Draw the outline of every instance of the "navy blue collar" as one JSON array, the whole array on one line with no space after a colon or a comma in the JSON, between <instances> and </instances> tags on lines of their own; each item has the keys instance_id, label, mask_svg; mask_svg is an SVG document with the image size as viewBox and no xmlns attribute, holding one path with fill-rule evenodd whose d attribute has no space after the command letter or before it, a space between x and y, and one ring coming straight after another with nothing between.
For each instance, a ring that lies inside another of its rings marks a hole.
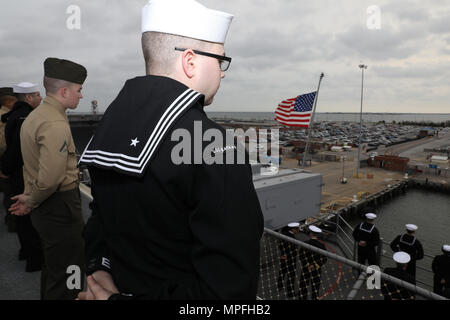
<instances>
[{"instance_id":1,"label":"navy blue collar","mask_svg":"<svg viewBox=\"0 0 450 320\"><path fill-rule=\"evenodd\" d=\"M203 95L170 78L157 76L142 76L127 81L117 97L107 109L94 135L84 151L80 160L80 164L93 165L104 169L113 170L133 176L142 176L148 164L156 152L159 145L174 123L188 110L195 105L203 107L204 99Z\"/></svg>"}]
</instances>

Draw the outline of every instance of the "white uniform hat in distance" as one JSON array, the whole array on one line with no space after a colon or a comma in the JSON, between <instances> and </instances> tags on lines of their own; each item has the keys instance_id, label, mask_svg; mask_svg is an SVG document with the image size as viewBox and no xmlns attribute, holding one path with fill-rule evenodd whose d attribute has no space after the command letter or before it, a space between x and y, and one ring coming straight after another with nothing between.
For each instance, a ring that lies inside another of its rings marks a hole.
<instances>
[{"instance_id":1,"label":"white uniform hat in distance","mask_svg":"<svg viewBox=\"0 0 450 320\"><path fill-rule=\"evenodd\" d=\"M442 250L446 252L450 252L450 245L443 245Z\"/></svg>"},{"instance_id":2,"label":"white uniform hat in distance","mask_svg":"<svg viewBox=\"0 0 450 320\"><path fill-rule=\"evenodd\" d=\"M401 251L399 252L394 253L393 258L397 263L403 264L408 263L411 259L409 254L405 252Z\"/></svg>"},{"instance_id":3,"label":"white uniform hat in distance","mask_svg":"<svg viewBox=\"0 0 450 320\"><path fill-rule=\"evenodd\" d=\"M13 89L14 93L32 93L40 91L37 84L35 84L27 82L23 82L13 86Z\"/></svg>"},{"instance_id":4,"label":"white uniform hat in distance","mask_svg":"<svg viewBox=\"0 0 450 320\"><path fill-rule=\"evenodd\" d=\"M221 43L225 43L226 36L233 17L233 15L227 13L206 8L206 7L194 0L149 0L142 10L142 33L152 31L182 36L210 42Z\"/></svg>"},{"instance_id":5,"label":"white uniform hat in distance","mask_svg":"<svg viewBox=\"0 0 450 320\"><path fill-rule=\"evenodd\" d=\"M313 232L314 233L321 233L322 231L321 229L313 225L311 225L310 227L309 225L309 230Z\"/></svg>"},{"instance_id":6,"label":"white uniform hat in distance","mask_svg":"<svg viewBox=\"0 0 450 320\"><path fill-rule=\"evenodd\" d=\"M366 218L371 220L376 219L377 215L376 217L376 214L372 213L366 213L365 216Z\"/></svg>"},{"instance_id":7,"label":"white uniform hat in distance","mask_svg":"<svg viewBox=\"0 0 450 320\"><path fill-rule=\"evenodd\" d=\"M289 223L288 226L288 227L293 228L297 228L301 225L297 222L291 222L293 223Z\"/></svg>"},{"instance_id":8,"label":"white uniform hat in distance","mask_svg":"<svg viewBox=\"0 0 450 320\"><path fill-rule=\"evenodd\" d=\"M407 230L412 231L416 231L418 228L416 225L412 224L407 224L405 225Z\"/></svg>"}]
</instances>

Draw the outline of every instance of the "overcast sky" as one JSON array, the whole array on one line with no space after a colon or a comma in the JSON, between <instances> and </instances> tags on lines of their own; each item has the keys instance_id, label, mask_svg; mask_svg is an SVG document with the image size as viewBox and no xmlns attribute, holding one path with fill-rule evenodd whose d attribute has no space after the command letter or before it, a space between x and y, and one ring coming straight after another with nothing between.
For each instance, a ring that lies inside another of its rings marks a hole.
<instances>
[{"instance_id":1,"label":"overcast sky","mask_svg":"<svg viewBox=\"0 0 450 320\"><path fill-rule=\"evenodd\" d=\"M369 66L364 75L364 112L403 112L450 113L450 0L370 0L264 0L199 0L207 7L228 12L235 15L227 37L226 52L233 60L214 102L206 111L273 111L281 100L316 90L320 73L325 72L317 107L317 112L360 112L361 62ZM90 100L98 99L99 109L103 112L116 96L126 80L145 73L140 44L141 10L147 0L15 0L0 10L0 86L7 86L24 81L39 83L42 91L43 61L50 56L72 60L85 65L89 72L83 90L84 98L76 111L90 111ZM67 10L72 5L78 6L81 12L80 29L67 29L67 21L74 22Z\"/></svg>"}]
</instances>

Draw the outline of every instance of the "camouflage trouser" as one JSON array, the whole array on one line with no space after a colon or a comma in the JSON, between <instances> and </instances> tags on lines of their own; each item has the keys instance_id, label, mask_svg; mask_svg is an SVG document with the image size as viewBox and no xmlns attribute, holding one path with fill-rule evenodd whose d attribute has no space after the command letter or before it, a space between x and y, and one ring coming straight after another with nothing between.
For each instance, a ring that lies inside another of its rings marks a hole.
<instances>
[{"instance_id":1,"label":"camouflage trouser","mask_svg":"<svg viewBox=\"0 0 450 320\"><path fill-rule=\"evenodd\" d=\"M79 267L81 276L83 277L85 268L84 253L84 242L82 235L84 224L81 211L81 205L79 189L77 188L72 190L63 192L56 192L30 213L33 225L40 236L44 258L41 277L41 299L46 300L71 300L75 299L80 291L82 291L84 282L82 277L80 288L68 288L67 281L72 274L68 271L68 267L73 266Z\"/></svg>"}]
</instances>

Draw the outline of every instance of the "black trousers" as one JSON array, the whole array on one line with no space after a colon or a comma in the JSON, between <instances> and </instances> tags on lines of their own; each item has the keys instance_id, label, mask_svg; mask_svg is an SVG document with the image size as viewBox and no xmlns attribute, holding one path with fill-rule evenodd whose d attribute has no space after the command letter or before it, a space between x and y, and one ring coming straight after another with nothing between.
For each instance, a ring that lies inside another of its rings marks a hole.
<instances>
[{"instance_id":1,"label":"black trousers","mask_svg":"<svg viewBox=\"0 0 450 320\"><path fill-rule=\"evenodd\" d=\"M288 297L293 297L295 294L295 290L296 268L296 259L292 259L288 258L289 259L280 259L280 269L277 281L278 287L280 290L283 286L285 276L287 275L287 288L286 293Z\"/></svg>"},{"instance_id":2,"label":"black trousers","mask_svg":"<svg viewBox=\"0 0 450 320\"><path fill-rule=\"evenodd\" d=\"M72 300L76 298L79 292L83 290L85 269L84 248L84 242L82 235L84 224L81 211L81 203L79 189L77 188L72 190L63 192L56 192L30 213L32 222L40 237L44 256L44 261L41 276L41 299L46 300ZM79 286L73 280L77 273L79 276ZM73 267L78 271L73 271Z\"/></svg>"},{"instance_id":3,"label":"black trousers","mask_svg":"<svg viewBox=\"0 0 450 320\"><path fill-rule=\"evenodd\" d=\"M308 292L308 285L312 286L311 287L311 300L317 300L319 292L321 281L321 269L315 269L310 271L307 266L303 266L300 278L299 285L300 296L300 300L307 300Z\"/></svg>"},{"instance_id":4,"label":"black trousers","mask_svg":"<svg viewBox=\"0 0 450 320\"><path fill-rule=\"evenodd\" d=\"M433 277L433 284L434 282L433 288L433 292L437 294L445 297L450 299L450 283L447 283L447 282L444 284L441 283L441 278L437 276L436 277L436 273Z\"/></svg>"},{"instance_id":5,"label":"black trousers","mask_svg":"<svg viewBox=\"0 0 450 320\"><path fill-rule=\"evenodd\" d=\"M9 209L13 202L11 199L11 197L21 193L22 192L16 193L14 191L10 181L7 179L0 178L0 187L4 195L3 196L3 205L5 209L6 216L4 217L5 221L8 226L8 231L11 232L16 232L17 230L17 216L13 215L9 212ZM21 247L22 250L22 243L20 243Z\"/></svg>"},{"instance_id":6,"label":"black trousers","mask_svg":"<svg viewBox=\"0 0 450 320\"><path fill-rule=\"evenodd\" d=\"M435 275L434 274L433 281L434 283L433 288L433 292L439 295L442 295L444 290L443 291L445 285L441 284L441 279Z\"/></svg>"},{"instance_id":7,"label":"black trousers","mask_svg":"<svg viewBox=\"0 0 450 320\"><path fill-rule=\"evenodd\" d=\"M22 216L17 216L17 232L20 243L22 248L23 254L27 261L27 268L36 269L41 266L43 257L42 252L39 235L35 229L32 224L30 215L26 215Z\"/></svg>"},{"instance_id":8,"label":"black trousers","mask_svg":"<svg viewBox=\"0 0 450 320\"><path fill-rule=\"evenodd\" d=\"M368 261L368 265L377 265L377 258L375 248L371 248L358 246L358 263L365 265L366 261Z\"/></svg>"},{"instance_id":9,"label":"black trousers","mask_svg":"<svg viewBox=\"0 0 450 320\"><path fill-rule=\"evenodd\" d=\"M415 280L416 276L416 260L412 260L408 263L407 267L406 272L413 276Z\"/></svg>"}]
</instances>

